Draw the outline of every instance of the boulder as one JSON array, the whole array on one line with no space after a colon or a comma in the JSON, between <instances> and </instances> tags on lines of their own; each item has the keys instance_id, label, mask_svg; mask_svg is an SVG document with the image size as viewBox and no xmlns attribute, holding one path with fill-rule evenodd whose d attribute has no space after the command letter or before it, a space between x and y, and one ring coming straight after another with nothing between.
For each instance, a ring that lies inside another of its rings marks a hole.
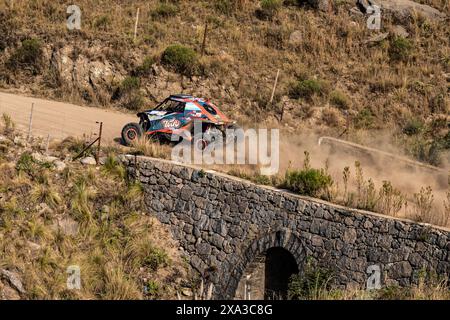
<instances>
[{"instance_id":1,"label":"boulder","mask_svg":"<svg viewBox=\"0 0 450 320\"><path fill-rule=\"evenodd\" d=\"M95 165L97 164L95 158L91 157L87 157L82 159L81 160L80 162L84 165Z\"/></svg>"},{"instance_id":2,"label":"boulder","mask_svg":"<svg viewBox=\"0 0 450 320\"><path fill-rule=\"evenodd\" d=\"M404 20L408 18L413 17L416 12L421 15L431 20L442 20L446 18L446 14L428 5L421 4L413 1L407 0L377 0L381 7L382 11L391 13L392 15L400 20Z\"/></svg>"},{"instance_id":3,"label":"boulder","mask_svg":"<svg viewBox=\"0 0 450 320\"><path fill-rule=\"evenodd\" d=\"M301 31L297 30L293 32L292 32L289 38L289 44L296 46L300 44L301 44L303 38L302 35Z\"/></svg>"},{"instance_id":4,"label":"boulder","mask_svg":"<svg viewBox=\"0 0 450 320\"><path fill-rule=\"evenodd\" d=\"M62 172L60 171L62 171L66 168L66 164L63 162L58 160L53 163L55 167L56 171Z\"/></svg>"},{"instance_id":5,"label":"boulder","mask_svg":"<svg viewBox=\"0 0 450 320\"><path fill-rule=\"evenodd\" d=\"M402 22L405 22L416 14L416 13L425 17L431 20L435 20L440 21L446 18L446 14L428 5L421 4L410 0L358 0L357 3L358 8L364 13L367 13L369 7L375 5L379 6L381 8L382 14L386 13L391 15L398 20Z\"/></svg>"},{"instance_id":6,"label":"boulder","mask_svg":"<svg viewBox=\"0 0 450 320\"><path fill-rule=\"evenodd\" d=\"M366 43L374 43L379 42L385 39L389 36L389 33L387 32L385 33L383 33L377 34L364 41Z\"/></svg>"},{"instance_id":7,"label":"boulder","mask_svg":"<svg viewBox=\"0 0 450 320\"><path fill-rule=\"evenodd\" d=\"M407 31L403 26L399 25L394 25L391 30L391 32L394 36L406 38L409 37L409 33Z\"/></svg>"},{"instance_id":8,"label":"boulder","mask_svg":"<svg viewBox=\"0 0 450 320\"><path fill-rule=\"evenodd\" d=\"M53 163L59 160L57 157L50 156L44 155L36 152L32 154L32 158L36 161L41 162Z\"/></svg>"}]
</instances>

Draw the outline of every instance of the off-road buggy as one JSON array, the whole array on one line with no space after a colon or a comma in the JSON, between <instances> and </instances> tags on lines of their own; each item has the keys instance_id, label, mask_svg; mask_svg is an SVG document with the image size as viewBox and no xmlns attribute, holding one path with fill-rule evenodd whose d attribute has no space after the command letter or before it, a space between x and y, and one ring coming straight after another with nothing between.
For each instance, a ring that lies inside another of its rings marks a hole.
<instances>
[{"instance_id":1,"label":"off-road buggy","mask_svg":"<svg viewBox=\"0 0 450 320\"><path fill-rule=\"evenodd\" d=\"M193 142L196 148L202 150L215 141L219 135L226 142L236 138L226 133L234 131L229 129L237 129L236 121L232 121L217 108L214 104L207 100L187 95L171 95L154 108L137 114L140 120L139 123L130 123L125 126L122 131L122 139L125 145L130 145L136 140L143 136L150 137L161 142L168 142L181 141L181 139L186 139ZM191 133L186 136L186 132ZM200 126L201 130L197 130Z\"/></svg>"}]
</instances>

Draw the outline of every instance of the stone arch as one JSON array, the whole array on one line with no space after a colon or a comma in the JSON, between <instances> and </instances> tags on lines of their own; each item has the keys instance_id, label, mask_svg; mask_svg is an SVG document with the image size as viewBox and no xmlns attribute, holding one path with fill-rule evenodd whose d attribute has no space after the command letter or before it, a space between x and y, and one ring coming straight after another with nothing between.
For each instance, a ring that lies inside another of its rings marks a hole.
<instances>
[{"instance_id":1,"label":"stone arch","mask_svg":"<svg viewBox=\"0 0 450 320\"><path fill-rule=\"evenodd\" d=\"M223 298L228 299L233 298L238 287L239 282L248 266L259 257L267 252L270 248L281 248L290 253L292 256L299 270L301 270L306 259L305 246L302 240L293 234L287 229L283 229L278 231L265 235L257 239L253 240L244 252L243 256L241 256L230 273L229 277L229 281L227 281L223 291Z\"/></svg>"}]
</instances>

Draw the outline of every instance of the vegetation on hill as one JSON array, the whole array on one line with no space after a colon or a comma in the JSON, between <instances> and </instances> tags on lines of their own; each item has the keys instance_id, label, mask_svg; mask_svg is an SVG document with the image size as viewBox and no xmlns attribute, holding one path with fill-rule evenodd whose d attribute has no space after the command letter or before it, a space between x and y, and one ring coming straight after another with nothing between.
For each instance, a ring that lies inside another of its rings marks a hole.
<instances>
[{"instance_id":1,"label":"vegetation on hill","mask_svg":"<svg viewBox=\"0 0 450 320\"><path fill-rule=\"evenodd\" d=\"M112 149L103 149L111 155L103 159L104 164L98 168L86 166L69 160L79 152L82 143L75 139L67 139L60 143L54 143L49 147L48 156L44 154L42 141L26 142L18 133L14 133L12 122L5 115L0 137L0 275L0 299L162 299L176 299L178 292L191 289L193 278L188 265L168 231L157 219L142 212L143 191L140 185L126 179L124 168L116 158ZM72 290L66 285L70 275L66 272L76 266L80 269L81 288Z\"/></svg>"}]
</instances>

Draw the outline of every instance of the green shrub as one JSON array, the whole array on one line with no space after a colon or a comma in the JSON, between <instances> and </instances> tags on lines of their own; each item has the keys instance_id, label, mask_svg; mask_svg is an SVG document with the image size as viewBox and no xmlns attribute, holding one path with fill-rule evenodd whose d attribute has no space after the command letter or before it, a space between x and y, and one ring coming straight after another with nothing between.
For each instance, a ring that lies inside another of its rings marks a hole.
<instances>
[{"instance_id":1,"label":"green shrub","mask_svg":"<svg viewBox=\"0 0 450 320\"><path fill-rule=\"evenodd\" d=\"M126 171L124 167L121 163L114 155L110 154L106 159L104 166L102 171L109 175L118 176L122 181L125 177L126 173Z\"/></svg>"},{"instance_id":2,"label":"green shrub","mask_svg":"<svg viewBox=\"0 0 450 320\"><path fill-rule=\"evenodd\" d=\"M29 152L26 152L22 153L16 164L16 170L20 172L20 171L28 174L31 176L37 176L37 173L43 169L49 169L53 167L53 164L48 162L42 162L35 160Z\"/></svg>"},{"instance_id":3,"label":"green shrub","mask_svg":"<svg viewBox=\"0 0 450 320\"><path fill-rule=\"evenodd\" d=\"M156 297L159 295L161 287L160 286L156 281L152 280L148 280L148 281L145 286L145 292L148 296L152 297Z\"/></svg>"},{"instance_id":4,"label":"green shrub","mask_svg":"<svg viewBox=\"0 0 450 320\"><path fill-rule=\"evenodd\" d=\"M156 9L151 12L151 17L154 19L159 19L172 17L177 15L178 11L179 11L177 6L173 4L167 3L160 3Z\"/></svg>"},{"instance_id":5,"label":"green shrub","mask_svg":"<svg viewBox=\"0 0 450 320\"><path fill-rule=\"evenodd\" d=\"M337 90L334 90L331 94L330 98L330 102L335 106L341 109L347 110L348 109L349 109L351 103L350 100L346 94L341 91Z\"/></svg>"},{"instance_id":6,"label":"green shrub","mask_svg":"<svg viewBox=\"0 0 450 320\"><path fill-rule=\"evenodd\" d=\"M410 57L413 47L411 41L402 37L397 37L392 39L391 39L389 48L388 52L391 60L396 61L407 61Z\"/></svg>"},{"instance_id":7,"label":"green shrub","mask_svg":"<svg viewBox=\"0 0 450 320\"><path fill-rule=\"evenodd\" d=\"M169 262L169 259L167 254L164 250L157 248L152 247L149 253L145 259L143 263L153 271L156 271L161 267L167 266Z\"/></svg>"},{"instance_id":8,"label":"green shrub","mask_svg":"<svg viewBox=\"0 0 450 320\"><path fill-rule=\"evenodd\" d=\"M192 49L181 45L171 45L165 49L161 60L164 65L171 68L177 72L188 76L192 75L196 70L198 66L198 60L196 52Z\"/></svg>"},{"instance_id":9,"label":"green shrub","mask_svg":"<svg viewBox=\"0 0 450 320\"><path fill-rule=\"evenodd\" d=\"M124 93L139 89L140 87L140 80L138 77L134 77L130 76L124 79L121 84L121 91Z\"/></svg>"},{"instance_id":10,"label":"green shrub","mask_svg":"<svg viewBox=\"0 0 450 320\"><path fill-rule=\"evenodd\" d=\"M301 194L310 196L314 197L318 197L326 191L327 187L331 186L333 181L330 175L326 173L323 169L306 168L302 170L287 170L284 181L283 186L288 189Z\"/></svg>"},{"instance_id":11,"label":"green shrub","mask_svg":"<svg viewBox=\"0 0 450 320\"><path fill-rule=\"evenodd\" d=\"M304 98L307 99L311 99L313 95L318 95L322 93L324 89L324 87L321 81L316 80L312 79L307 79L305 80L301 80L293 84L289 92L290 97L294 99Z\"/></svg>"},{"instance_id":12,"label":"green shrub","mask_svg":"<svg viewBox=\"0 0 450 320\"><path fill-rule=\"evenodd\" d=\"M42 63L42 46L40 41L36 39L29 39L23 41L21 45L13 54L10 58L8 62L9 68L14 70L19 69L30 71L34 76L40 72Z\"/></svg>"}]
</instances>

